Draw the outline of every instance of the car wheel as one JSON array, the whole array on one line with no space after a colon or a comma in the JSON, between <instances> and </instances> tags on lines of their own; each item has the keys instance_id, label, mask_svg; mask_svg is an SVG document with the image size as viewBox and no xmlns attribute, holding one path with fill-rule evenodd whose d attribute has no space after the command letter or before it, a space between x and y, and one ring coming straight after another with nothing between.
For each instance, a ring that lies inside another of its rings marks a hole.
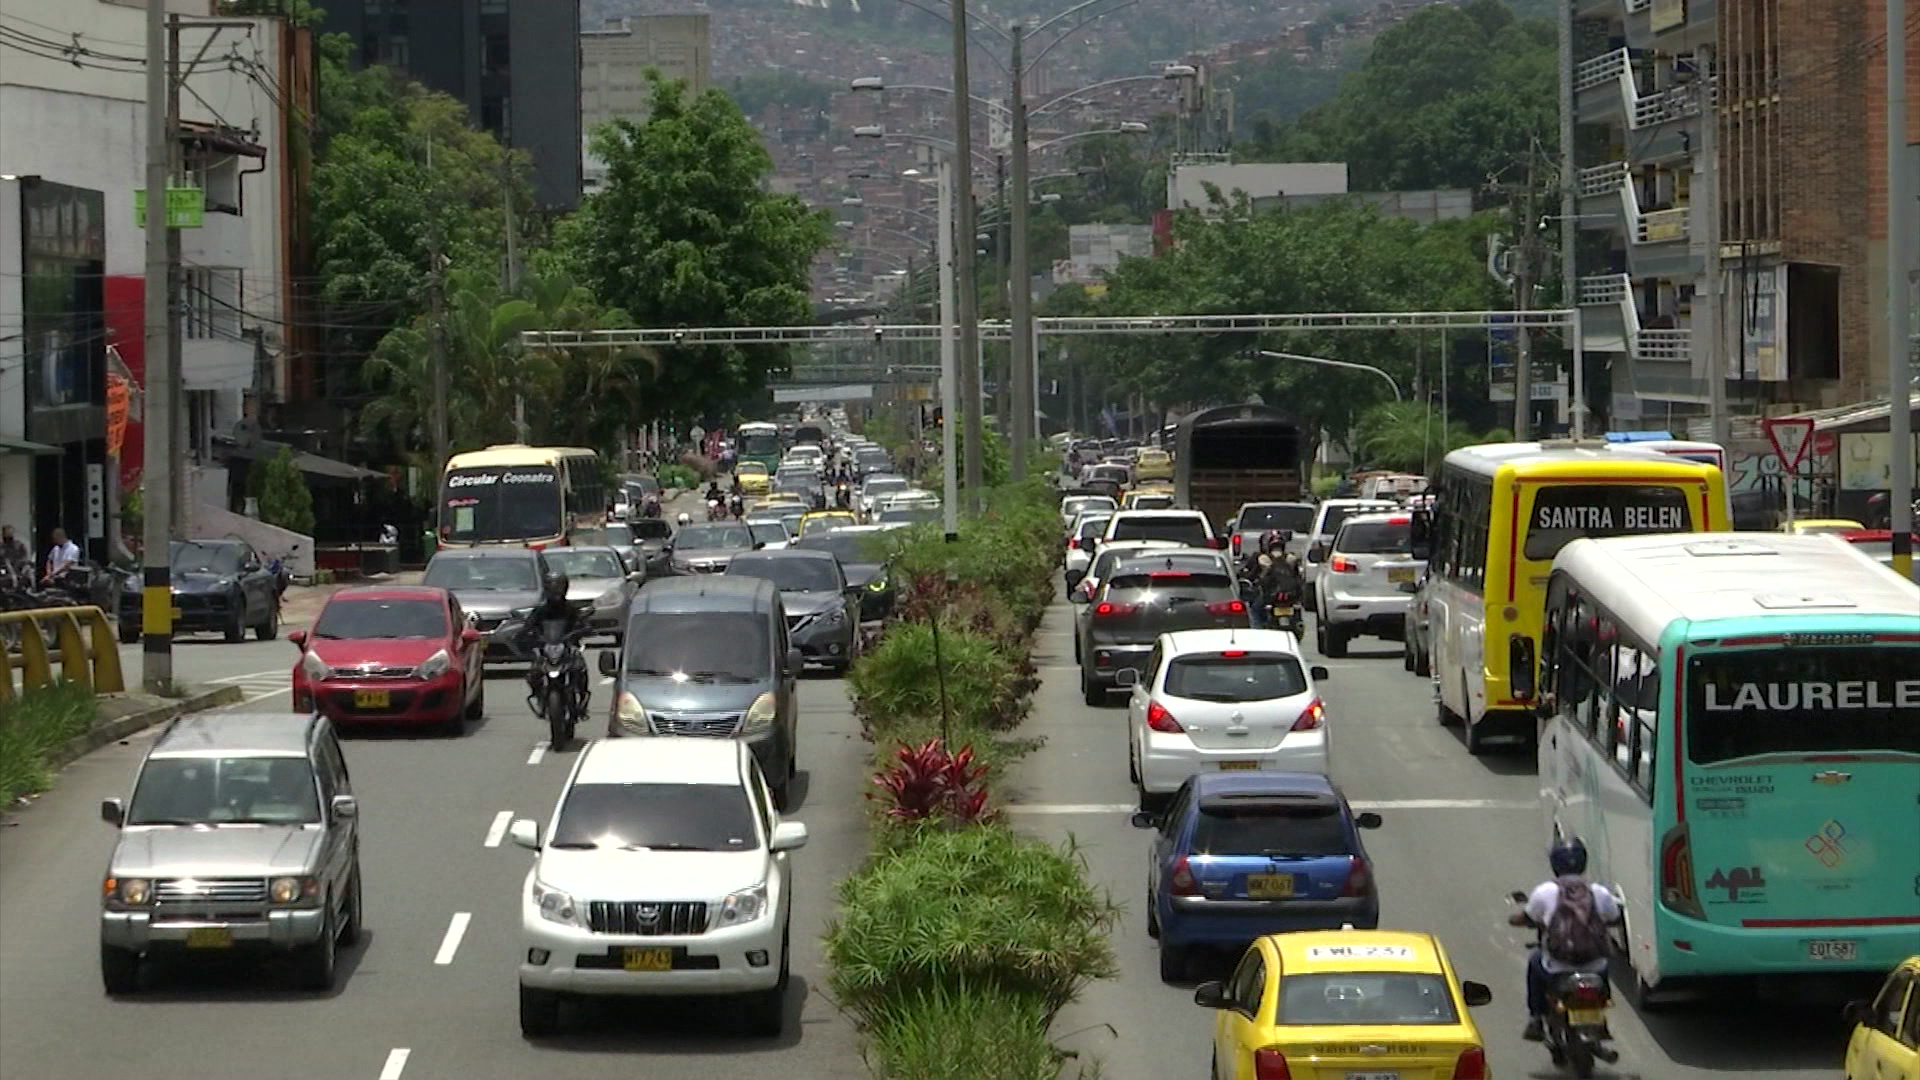
<instances>
[{"instance_id":1,"label":"car wheel","mask_svg":"<svg viewBox=\"0 0 1920 1080\"><path fill-rule=\"evenodd\" d=\"M1424 647L1415 651L1413 672L1422 678L1431 676L1431 657Z\"/></svg>"},{"instance_id":2,"label":"car wheel","mask_svg":"<svg viewBox=\"0 0 1920 1080\"><path fill-rule=\"evenodd\" d=\"M337 939L339 946L349 948L358 944L363 934L364 904L361 871L357 863L352 873L344 922Z\"/></svg>"},{"instance_id":3,"label":"car wheel","mask_svg":"<svg viewBox=\"0 0 1920 1080\"><path fill-rule=\"evenodd\" d=\"M1160 977L1163 982L1176 983L1184 981L1187 976L1189 964L1187 950L1183 947L1172 945L1162 939L1159 949L1159 961Z\"/></svg>"},{"instance_id":4,"label":"car wheel","mask_svg":"<svg viewBox=\"0 0 1920 1080\"><path fill-rule=\"evenodd\" d=\"M557 993L527 987L523 985L519 987L519 1020L523 1038L538 1038L552 1035L558 1032L560 1025L560 999Z\"/></svg>"},{"instance_id":5,"label":"car wheel","mask_svg":"<svg viewBox=\"0 0 1920 1080\"><path fill-rule=\"evenodd\" d=\"M262 623L255 627L256 639L263 641L273 640L278 637L280 628L280 615L277 600L268 603L268 612Z\"/></svg>"},{"instance_id":6,"label":"car wheel","mask_svg":"<svg viewBox=\"0 0 1920 1080\"><path fill-rule=\"evenodd\" d=\"M1413 646L1410 637L1404 637L1403 642L1402 659L1404 671L1412 672L1414 668L1414 657Z\"/></svg>"},{"instance_id":7,"label":"car wheel","mask_svg":"<svg viewBox=\"0 0 1920 1080\"><path fill-rule=\"evenodd\" d=\"M790 927L783 930L782 957L778 979L773 987L749 995L745 1014L749 1034L765 1038L779 1037L784 1029L786 1002L790 981Z\"/></svg>"},{"instance_id":8,"label":"car wheel","mask_svg":"<svg viewBox=\"0 0 1920 1080\"><path fill-rule=\"evenodd\" d=\"M310 991L323 992L333 989L337 976L337 953L339 930L330 904L319 937L314 943L300 948L296 954L297 976L302 987Z\"/></svg>"},{"instance_id":9,"label":"car wheel","mask_svg":"<svg viewBox=\"0 0 1920 1080\"><path fill-rule=\"evenodd\" d=\"M224 629L225 640L229 643L238 643L244 640L246 627L243 621L244 615L244 610L236 610L231 617Z\"/></svg>"},{"instance_id":10,"label":"car wheel","mask_svg":"<svg viewBox=\"0 0 1920 1080\"><path fill-rule=\"evenodd\" d=\"M483 672L483 677L479 681L479 685L473 699L465 708L465 715L467 719L477 721L483 717L485 709L485 701L486 685Z\"/></svg>"},{"instance_id":11,"label":"car wheel","mask_svg":"<svg viewBox=\"0 0 1920 1080\"><path fill-rule=\"evenodd\" d=\"M1081 688L1085 704L1091 707L1100 707L1104 705L1106 700L1106 691L1093 683L1082 667Z\"/></svg>"},{"instance_id":12,"label":"car wheel","mask_svg":"<svg viewBox=\"0 0 1920 1080\"><path fill-rule=\"evenodd\" d=\"M1444 727L1452 727L1462 723L1461 717L1455 713L1442 701L1437 701L1436 710L1438 722Z\"/></svg>"},{"instance_id":13,"label":"car wheel","mask_svg":"<svg viewBox=\"0 0 1920 1080\"><path fill-rule=\"evenodd\" d=\"M1328 658L1342 658L1348 655L1348 645L1351 635L1349 631L1336 625L1326 628L1323 632L1321 652Z\"/></svg>"},{"instance_id":14,"label":"car wheel","mask_svg":"<svg viewBox=\"0 0 1920 1080\"><path fill-rule=\"evenodd\" d=\"M1128 774L1129 782L1139 786L1142 780L1137 759L1130 744L1128 755Z\"/></svg>"},{"instance_id":15,"label":"car wheel","mask_svg":"<svg viewBox=\"0 0 1920 1080\"><path fill-rule=\"evenodd\" d=\"M1150 939L1158 939L1161 934L1161 930L1158 918L1157 909L1154 896L1149 892L1146 899L1146 932Z\"/></svg>"},{"instance_id":16,"label":"car wheel","mask_svg":"<svg viewBox=\"0 0 1920 1080\"><path fill-rule=\"evenodd\" d=\"M131 644L141 641L143 634L142 626L139 618L122 615L118 620L118 639L123 644Z\"/></svg>"},{"instance_id":17,"label":"car wheel","mask_svg":"<svg viewBox=\"0 0 1920 1080\"><path fill-rule=\"evenodd\" d=\"M100 946L101 975L105 993L116 996L132 994L137 991L141 963L139 954L135 951L104 944Z\"/></svg>"},{"instance_id":18,"label":"car wheel","mask_svg":"<svg viewBox=\"0 0 1920 1080\"><path fill-rule=\"evenodd\" d=\"M1485 719L1479 725L1468 720L1465 725L1464 739L1466 748L1470 755L1479 756L1485 754L1490 747L1484 733Z\"/></svg>"}]
</instances>

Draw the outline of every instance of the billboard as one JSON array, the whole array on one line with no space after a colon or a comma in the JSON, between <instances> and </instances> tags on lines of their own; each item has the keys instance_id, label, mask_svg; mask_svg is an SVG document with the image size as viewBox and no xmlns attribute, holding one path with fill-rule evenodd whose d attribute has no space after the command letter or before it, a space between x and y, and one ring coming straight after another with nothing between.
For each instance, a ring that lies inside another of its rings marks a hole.
<instances>
[{"instance_id":1,"label":"billboard","mask_svg":"<svg viewBox=\"0 0 1920 1080\"><path fill-rule=\"evenodd\" d=\"M105 247L104 199L101 192L44 181L20 185L23 229L22 339L28 411L28 439L58 445L101 437L101 421L93 412L105 404L103 298Z\"/></svg>"},{"instance_id":2,"label":"billboard","mask_svg":"<svg viewBox=\"0 0 1920 1080\"><path fill-rule=\"evenodd\" d=\"M1491 316L1488 334L1488 379L1489 401L1512 402L1514 398L1513 385L1518 348L1517 333L1509 317L1496 314ZM1536 357L1532 363L1531 400L1538 402L1558 401L1563 393L1558 362L1554 360L1541 361Z\"/></svg>"}]
</instances>

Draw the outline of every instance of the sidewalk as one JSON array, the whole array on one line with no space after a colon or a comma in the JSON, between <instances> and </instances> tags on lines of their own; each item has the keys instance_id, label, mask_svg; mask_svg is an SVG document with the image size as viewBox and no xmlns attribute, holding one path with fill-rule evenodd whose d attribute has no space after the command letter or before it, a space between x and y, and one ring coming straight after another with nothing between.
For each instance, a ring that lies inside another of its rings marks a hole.
<instances>
[{"instance_id":1,"label":"sidewalk","mask_svg":"<svg viewBox=\"0 0 1920 1080\"><path fill-rule=\"evenodd\" d=\"M288 627L304 627L311 623L331 596L342 589L360 586L395 586L420 584L421 571L410 570L392 574L378 574L349 581L337 581L322 585L303 586L290 585L281 599L281 622Z\"/></svg>"}]
</instances>

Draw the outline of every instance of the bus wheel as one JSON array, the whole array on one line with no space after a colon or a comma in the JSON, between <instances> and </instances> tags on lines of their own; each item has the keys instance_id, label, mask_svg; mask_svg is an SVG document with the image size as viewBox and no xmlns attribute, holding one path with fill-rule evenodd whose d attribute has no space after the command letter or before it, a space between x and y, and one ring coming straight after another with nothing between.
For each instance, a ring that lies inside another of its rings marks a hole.
<instances>
[{"instance_id":1,"label":"bus wheel","mask_svg":"<svg viewBox=\"0 0 1920 1080\"><path fill-rule=\"evenodd\" d=\"M1465 725L1464 737L1467 751L1472 755L1479 756L1487 752L1488 744L1483 732L1484 726L1487 722L1483 716L1481 724L1477 725L1468 720Z\"/></svg>"},{"instance_id":2,"label":"bus wheel","mask_svg":"<svg viewBox=\"0 0 1920 1080\"><path fill-rule=\"evenodd\" d=\"M1453 727L1462 723L1462 718L1447 707L1442 699L1436 702L1437 719L1443 727Z\"/></svg>"}]
</instances>

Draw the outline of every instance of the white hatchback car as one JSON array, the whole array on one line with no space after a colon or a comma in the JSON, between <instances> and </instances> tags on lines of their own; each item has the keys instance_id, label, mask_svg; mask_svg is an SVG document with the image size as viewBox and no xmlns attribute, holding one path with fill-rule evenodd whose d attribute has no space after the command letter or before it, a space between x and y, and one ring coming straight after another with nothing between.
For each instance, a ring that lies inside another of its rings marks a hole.
<instances>
[{"instance_id":1,"label":"white hatchback car","mask_svg":"<svg viewBox=\"0 0 1920 1080\"><path fill-rule=\"evenodd\" d=\"M1077 516L1068 531L1064 568L1065 582L1071 590L1086 575L1093 560L1095 543L1104 530L1107 521L1113 511L1101 510L1085 512Z\"/></svg>"},{"instance_id":2,"label":"white hatchback car","mask_svg":"<svg viewBox=\"0 0 1920 1080\"><path fill-rule=\"evenodd\" d=\"M537 852L523 888L518 1012L524 1037L555 1034L563 998L599 995L743 995L743 1020L756 1035L778 1036L784 1027L789 974L791 903L789 853L805 845L809 834L802 823L782 821L749 747L735 739L641 738L594 741L580 754L545 833L531 818L512 822L513 842Z\"/></svg>"},{"instance_id":3,"label":"white hatchback car","mask_svg":"<svg viewBox=\"0 0 1920 1080\"><path fill-rule=\"evenodd\" d=\"M1328 678L1327 669L1303 665L1296 635L1285 630L1205 629L1162 634L1139 678L1130 669L1119 672L1121 685L1129 686L1129 769L1143 809L1150 809L1175 793L1188 778L1200 772L1247 770L1329 774L1331 741L1326 711L1314 682Z\"/></svg>"}]
</instances>

